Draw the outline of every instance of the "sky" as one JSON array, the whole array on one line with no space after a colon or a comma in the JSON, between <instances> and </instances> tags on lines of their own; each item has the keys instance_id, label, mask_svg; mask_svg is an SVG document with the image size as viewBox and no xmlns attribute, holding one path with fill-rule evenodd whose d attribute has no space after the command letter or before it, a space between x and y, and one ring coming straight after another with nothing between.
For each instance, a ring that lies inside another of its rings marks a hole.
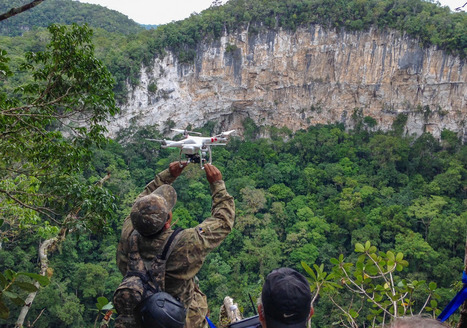
<instances>
[{"instance_id":1,"label":"sky","mask_svg":"<svg viewBox=\"0 0 467 328\"><path fill-rule=\"evenodd\" d=\"M77 0L81 2L96 4L121 12L136 22L141 24L156 25L163 24L184 19L188 17L194 12L199 13L203 10L209 8L214 0ZM440 0L442 6L449 6L452 10L463 5L467 0ZM223 0L223 4L227 1Z\"/></svg>"}]
</instances>

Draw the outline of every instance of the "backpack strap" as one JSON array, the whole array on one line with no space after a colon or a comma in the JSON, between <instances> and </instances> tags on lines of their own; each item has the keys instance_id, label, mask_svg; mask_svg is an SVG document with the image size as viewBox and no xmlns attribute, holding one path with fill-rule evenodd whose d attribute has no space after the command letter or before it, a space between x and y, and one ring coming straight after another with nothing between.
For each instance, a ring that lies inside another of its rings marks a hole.
<instances>
[{"instance_id":1,"label":"backpack strap","mask_svg":"<svg viewBox=\"0 0 467 328\"><path fill-rule=\"evenodd\" d=\"M166 263L175 245L174 241L176 237L183 229L178 227L171 235L167 240L161 252L154 258L152 262L149 276L154 283L157 283L158 287L163 291L165 290L165 281Z\"/></svg>"},{"instance_id":2,"label":"backpack strap","mask_svg":"<svg viewBox=\"0 0 467 328\"><path fill-rule=\"evenodd\" d=\"M160 256L162 259L166 260L168 256L170 256L171 251L172 252L174 244L172 245L173 242L175 238L183 229L181 228L177 228L171 235L168 239L166 243Z\"/></svg>"},{"instance_id":3,"label":"backpack strap","mask_svg":"<svg viewBox=\"0 0 467 328\"><path fill-rule=\"evenodd\" d=\"M138 241L141 235L135 230L131 233L129 240L128 269L125 279L135 276L140 278L144 288L144 298L145 298L157 292L165 290L165 274L166 262L176 243L173 243L176 237L183 229L178 227L166 240L163 248L154 258L151 264L151 269L147 271L139 252Z\"/></svg>"}]
</instances>

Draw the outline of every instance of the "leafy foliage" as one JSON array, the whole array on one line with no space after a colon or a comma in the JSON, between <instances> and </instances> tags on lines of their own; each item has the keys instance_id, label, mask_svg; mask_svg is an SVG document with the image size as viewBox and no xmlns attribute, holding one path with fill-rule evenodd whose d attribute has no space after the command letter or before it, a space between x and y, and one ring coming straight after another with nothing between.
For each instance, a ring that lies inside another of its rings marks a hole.
<instances>
[{"instance_id":1,"label":"leafy foliage","mask_svg":"<svg viewBox=\"0 0 467 328\"><path fill-rule=\"evenodd\" d=\"M89 147L104 142L102 123L109 114L114 114L116 110L112 89L113 80L108 72L98 60L93 57L93 48L90 43L91 31L86 27L73 26L69 28L53 25L49 28L52 35L51 41L45 51L26 54L26 62L21 66L32 78L29 82L17 87L14 95L0 94L0 119L2 123L0 130L1 141L0 146L0 174L2 178L0 192L5 196L0 203L5 210L7 223L13 230L18 226L38 223L37 213L44 215L49 223L55 222L75 204L82 204L79 210L86 212L90 210L84 197L90 196L96 201L106 200L105 191L90 185L83 184L75 175L82 167L89 155ZM62 131L67 127L69 138L64 138ZM87 125L82 124L83 120L86 120Z\"/></svg>"},{"instance_id":2,"label":"leafy foliage","mask_svg":"<svg viewBox=\"0 0 467 328\"><path fill-rule=\"evenodd\" d=\"M31 235L24 238L29 241L47 239L70 230L101 230L114 211L113 196L94 180L86 180L78 173L87 166L91 147L95 147L105 142L103 122L117 110L112 90L113 79L101 62L94 57L91 41L92 32L88 27L75 25L69 27L54 25L48 27L52 38L44 51L26 53L22 68L29 77L28 82L15 87L11 93L0 92L0 173L1 243L9 243L21 238L25 232ZM36 291L25 282L17 282L16 277L9 264L5 263L2 295L12 300L14 304L20 305L22 297L14 297L9 285L13 284L29 292ZM6 52L1 50L0 57L2 72L0 83L13 76L7 64L8 60ZM9 311L8 307L2 302L2 317L6 317ZM40 275L22 274L28 275L42 284Z\"/></svg>"},{"instance_id":3,"label":"leafy foliage","mask_svg":"<svg viewBox=\"0 0 467 328\"><path fill-rule=\"evenodd\" d=\"M271 129L275 138L244 141L235 138L224 148L216 148L213 155L214 163L221 171L229 191L237 201L237 217L234 229L221 246L209 255L199 274L201 289L207 294L212 318L216 318L224 297L228 294L238 302L245 316L254 314L248 294L258 297L266 273L279 266L295 267L305 273L300 261L308 263L316 276L312 287L322 295L332 295L333 300L347 312L340 310L329 297L318 297L315 301L314 326L330 326L334 321L349 324L350 318L356 322L379 323L385 312L394 313L392 299L387 297L393 289L398 297L396 311L419 312L422 307L432 315L456 293L452 288L462 270L467 222L465 197L467 176L466 146L457 142L454 148L443 148L438 141L425 134L418 138L403 138L391 133L360 131L346 132L338 125L312 127L289 136L290 132ZM178 152L160 148L146 138L160 139L164 137L153 127L137 130L131 127L121 132L118 143L110 142L102 148L94 148L90 158L92 166L83 171L82 178L93 182L110 170L111 178L106 184L115 197L116 215L108 220L108 235L100 236L83 232L74 239L67 238L60 253L51 258L54 288L48 286L39 293L38 299L49 312L36 323L38 327L57 325L73 327L91 325L96 316L96 298L103 296L109 300L122 278L115 265L115 251L123 219L127 214L136 196L153 175L178 158ZM191 228L210 214L209 190L202 170L193 164L173 183L179 198L173 213L176 226ZM0 256L9 267L27 271L31 265L28 261L20 263L16 258L34 258L33 238L6 242ZM383 310L350 291L351 280L364 291L371 290L382 297ZM433 187L453 167L458 173L454 174L452 189ZM66 303L68 309L77 319L72 321L55 307L58 302ZM42 308L33 304L31 317L38 316ZM394 278L386 290L383 275ZM428 281L435 281L437 286L431 291ZM378 145L383 145L388 154L382 153ZM106 270L107 276L97 266Z\"/></svg>"},{"instance_id":4,"label":"leafy foliage","mask_svg":"<svg viewBox=\"0 0 467 328\"><path fill-rule=\"evenodd\" d=\"M92 27L105 29L108 32L114 33L115 32L126 35L141 32L144 28L119 12L97 5L82 3L70 0L48 0L31 9L0 23L0 35L9 36L18 36L27 31L40 27L47 28L49 25L56 24L70 25L74 23L81 24L87 24ZM5 0L0 3L0 13L6 12L12 8L20 7L26 2L18 0Z\"/></svg>"},{"instance_id":5,"label":"leafy foliage","mask_svg":"<svg viewBox=\"0 0 467 328\"><path fill-rule=\"evenodd\" d=\"M10 311L6 304L6 299L18 306L24 306L25 304L24 299L16 291L36 292L39 285L44 287L51 283L47 277L37 274L25 272L16 272L8 268L4 273L0 273L0 319L6 319L9 317ZM27 277L34 282L37 282L37 285L29 281L21 279L23 277Z\"/></svg>"},{"instance_id":6,"label":"leafy foliage","mask_svg":"<svg viewBox=\"0 0 467 328\"><path fill-rule=\"evenodd\" d=\"M408 264L401 252L395 253L390 250L386 252L379 251L368 241L363 244L355 243L355 252L363 254L351 262L345 262L343 253L337 258L331 258L330 262L334 265L330 274L324 271L324 265L318 266L314 264L315 271L304 262L300 263L310 277L311 290L315 292L314 300L318 295L329 299L341 311L339 321L340 326L353 327L359 327L363 325L373 327L384 325L396 317L420 314L426 310L434 316L440 315L441 311L438 307L440 296L436 291L437 283L402 278L401 273Z\"/></svg>"}]
</instances>

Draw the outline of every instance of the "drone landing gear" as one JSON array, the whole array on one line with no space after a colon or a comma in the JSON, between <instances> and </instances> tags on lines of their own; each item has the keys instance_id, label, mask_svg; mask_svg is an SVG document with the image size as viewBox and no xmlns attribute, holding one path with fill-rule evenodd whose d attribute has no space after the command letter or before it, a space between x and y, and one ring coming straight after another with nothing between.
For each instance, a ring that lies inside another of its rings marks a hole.
<instances>
[{"instance_id":1,"label":"drone landing gear","mask_svg":"<svg viewBox=\"0 0 467 328\"><path fill-rule=\"evenodd\" d=\"M206 161L207 160L201 157L197 154L190 155L186 154L187 162L187 164L192 163L200 163L201 165L202 166Z\"/></svg>"},{"instance_id":2,"label":"drone landing gear","mask_svg":"<svg viewBox=\"0 0 467 328\"><path fill-rule=\"evenodd\" d=\"M206 162L210 164L212 163L212 154L211 149L209 146L208 148L204 150L200 150L198 154L185 154L187 160L187 164L192 163L199 163L201 169L204 169L204 165ZM209 161L207 161L205 157L206 155L206 150L208 150L209 156ZM181 157L182 153L180 153L180 158L179 160L181 168L182 166L181 161Z\"/></svg>"}]
</instances>

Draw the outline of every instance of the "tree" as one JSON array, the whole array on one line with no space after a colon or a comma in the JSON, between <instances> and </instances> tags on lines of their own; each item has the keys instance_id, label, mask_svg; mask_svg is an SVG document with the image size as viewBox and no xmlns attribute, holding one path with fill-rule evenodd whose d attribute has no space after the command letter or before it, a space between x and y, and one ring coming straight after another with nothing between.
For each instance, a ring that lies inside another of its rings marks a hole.
<instances>
[{"instance_id":1,"label":"tree","mask_svg":"<svg viewBox=\"0 0 467 328\"><path fill-rule=\"evenodd\" d=\"M117 111L112 90L113 78L100 61L95 58L91 40L92 32L88 27L75 25L69 27L54 25L50 26L51 40L45 51L26 53L22 68L29 77L28 83L16 87L13 94L0 93L0 209L0 223L4 229L0 233L7 248L9 239L20 238L19 231L26 232L38 238L41 262L41 274L45 276L48 266L47 254L57 249L57 244L64 240L68 232L76 230L96 230L102 228L111 216L114 208L113 197L102 185L109 175L100 181L96 178L84 179L80 173L87 166L92 146L98 146L105 142L103 122ZM5 51L0 51L0 85L6 85L12 73L8 66L8 58ZM0 313L3 317L8 309L0 297ZM21 314L16 326L21 327L25 316ZM2 290L6 287L5 279L0 279ZM24 305L22 298L18 296L17 305ZM35 289L23 289L32 292L37 292L38 284ZM34 294L28 303L34 299Z\"/></svg>"},{"instance_id":2,"label":"tree","mask_svg":"<svg viewBox=\"0 0 467 328\"><path fill-rule=\"evenodd\" d=\"M340 310L342 314L340 325L347 327L358 327L362 326L375 327L383 326L392 318L409 315L420 314L426 311L435 317L441 312L438 308L437 284L433 282L427 284L425 281L411 280L402 276L403 269L409 265L405 259L403 253L390 251L384 252L380 251L368 241L364 244L355 243L355 252L361 254L355 261L346 262L342 254L337 258L332 258L330 262L334 265L330 274L324 271L324 265L319 266L314 264L314 270L302 261L302 266L309 275L311 290L315 292L313 303L320 293L330 299L336 308ZM345 291L350 292L350 299L345 299ZM363 319L363 314L368 314ZM372 305L369 309L367 304Z\"/></svg>"}]
</instances>

